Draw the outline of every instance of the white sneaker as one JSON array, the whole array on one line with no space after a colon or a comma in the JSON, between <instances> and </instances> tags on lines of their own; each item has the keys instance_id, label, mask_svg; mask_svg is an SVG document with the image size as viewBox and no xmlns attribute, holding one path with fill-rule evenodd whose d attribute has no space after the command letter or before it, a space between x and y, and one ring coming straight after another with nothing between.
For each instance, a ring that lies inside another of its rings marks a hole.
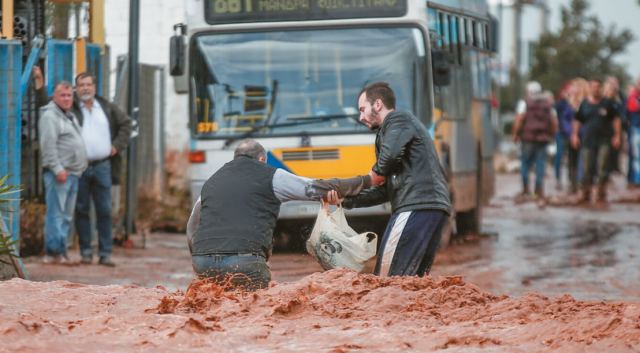
<instances>
[{"instance_id":1,"label":"white sneaker","mask_svg":"<svg viewBox=\"0 0 640 353\"><path fill-rule=\"evenodd\" d=\"M47 264L51 264L55 262L56 262L56 258L53 258L55 257L49 255L45 255L42 259L42 263Z\"/></svg>"}]
</instances>

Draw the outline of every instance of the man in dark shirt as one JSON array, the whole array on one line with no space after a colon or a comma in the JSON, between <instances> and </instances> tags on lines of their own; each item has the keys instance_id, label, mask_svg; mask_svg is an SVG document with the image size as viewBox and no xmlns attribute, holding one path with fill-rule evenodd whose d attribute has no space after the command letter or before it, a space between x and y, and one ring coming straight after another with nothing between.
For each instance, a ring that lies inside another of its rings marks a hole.
<instances>
[{"instance_id":1,"label":"man in dark shirt","mask_svg":"<svg viewBox=\"0 0 640 353\"><path fill-rule=\"evenodd\" d=\"M597 202L606 202L606 188L610 169L608 164L612 149L619 149L621 144L621 120L612 101L603 97L600 80L592 79L590 83L590 96L581 103L575 118L572 133L572 143L575 148L580 147L583 171L581 203L589 203L591 199L591 190L595 176L598 184ZM582 128L582 138L577 134Z\"/></svg>"}]
</instances>

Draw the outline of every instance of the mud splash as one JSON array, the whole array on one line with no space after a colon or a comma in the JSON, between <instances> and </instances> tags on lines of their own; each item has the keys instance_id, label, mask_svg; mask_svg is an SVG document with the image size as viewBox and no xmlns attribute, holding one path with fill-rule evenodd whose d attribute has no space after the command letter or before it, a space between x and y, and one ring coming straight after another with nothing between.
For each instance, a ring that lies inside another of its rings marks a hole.
<instances>
[{"instance_id":1,"label":"mud splash","mask_svg":"<svg viewBox=\"0 0 640 353\"><path fill-rule=\"evenodd\" d=\"M273 283L269 288L255 292L232 291L205 281L193 281L186 291L169 292L161 287L148 289L132 286L87 286L64 282L37 283L16 279L0 284L0 351L22 352L77 351L116 351L123 352L169 350L174 351L245 351L284 352L295 351L328 352L377 351L394 352L422 352L446 349L458 352L488 349L493 352L531 351L542 352L632 352L640 350L640 303L578 301L568 295L553 299L534 293L517 298L487 293L457 277L415 278L381 278L340 269L311 275L292 283Z\"/></svg>"}]
</instances>

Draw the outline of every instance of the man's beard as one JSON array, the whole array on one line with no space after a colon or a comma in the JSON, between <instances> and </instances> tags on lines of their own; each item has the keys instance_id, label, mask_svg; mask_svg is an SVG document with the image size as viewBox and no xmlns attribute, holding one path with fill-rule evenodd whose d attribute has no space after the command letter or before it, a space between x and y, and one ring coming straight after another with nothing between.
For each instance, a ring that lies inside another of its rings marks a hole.
<instances>
[{"instance_id":1,"label":"man's beard","mask_svg":"<svg viewBox=\"0 0 640 353\"><path fill-rule=\"evenodd\" d=\"M85 95L79 95L78 97L82 102L86 102L92 100L94 97L95 96L91 94L87 94Z\"/></svg>"},{"instance_id":2,"label":"man's beard","mask_svg":"<svg viewBox=\"0 0 640 353\"><path fill-rule=\"evenodd\" d=\"M377 130L379 127L379 122L378 124L379 118L379 112L372 110L371 115L372 120L371 118L370 130Z\"/></svg>"}]
</instances>

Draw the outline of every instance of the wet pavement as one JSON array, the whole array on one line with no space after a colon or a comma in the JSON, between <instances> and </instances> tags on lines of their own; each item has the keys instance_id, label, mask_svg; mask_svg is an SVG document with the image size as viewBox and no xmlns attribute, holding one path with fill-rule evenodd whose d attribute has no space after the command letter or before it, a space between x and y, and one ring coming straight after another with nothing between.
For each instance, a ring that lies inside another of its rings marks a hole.
<instances>
[{"instance_id":1,"label":"wet pavement","mask_svg":"<svg viewBox=\"0 0 640 353\"><path fill-rule=\"evenodd\" d=\"M517 204L513 200L519 188L519 177L514 174L502 174L497 176L498 193L484 212L483 234L452 245L438 254L433 269L433 275L462 275L467 283L472 283L489 292L516 296L529 292L537 292L550 296L569 294L579 299L636 300L640 297L640 202L629 202L640 199L640 190L627 190L621 177L615 177L610 196L612 202L606 207L548 206L542 210L533 202ZM29 258L24 261L31 279L39 281L60 280L92 284L135 284L147 287L163 286L169 289L185 289L193 277L186 242L182 234L151 233L147 238L145 250L138 246L131 249L116 248L113 255L118 267L110 268L97 265L43 265L38 258ZM320 266L307 254L276 254L271 261L274 281L289 282L321 270ZM564 195L551 192L551 198L562 200ZM72 260L79 261L77 250L72 250Z\"/></svg>"}]
</instances>

